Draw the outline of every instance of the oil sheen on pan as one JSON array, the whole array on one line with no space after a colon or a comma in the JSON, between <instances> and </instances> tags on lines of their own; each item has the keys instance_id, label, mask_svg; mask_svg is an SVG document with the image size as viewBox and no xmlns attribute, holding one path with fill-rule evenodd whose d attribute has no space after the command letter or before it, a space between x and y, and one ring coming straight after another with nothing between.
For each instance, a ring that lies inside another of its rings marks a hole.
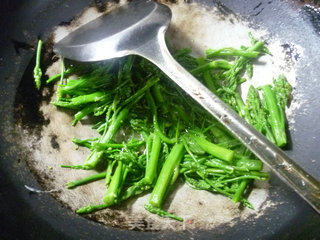
<instances>
[{"instance_id":1,"label":"oil sheen on pan","mask_svg":"<svg viewBox=\"0 0 320 240\"><path fill-rule=\"evenodd\" d=\"M95 133L91 128L90 119L83 120L74 127L70 126L73 120L70 112L60 110L49 103L55 98L52 87L45 87L40 96L32 98L35 102L26 103L26 99L16 98L16 112L19 117L16 121L17 129L21 136L21 146L28 154L27 161L31 170L37 177L42 186L46 190L53 190L49 192L60 202L73 211L90 203L95 204L100 203L105 191L104 181L99 181L70 190L65 188L66 183L92 174L92 171L83 171L61 168L61 164L73 165L80 164L89 152L83 148L76 149L71 141L71 137L82 138L93 138ZM91 214L86 217L110 226L144 231L202 229L211 229L223 225L233 226L237 221L252 221L256 218L263 217L264 212L278 204L268 199L268 183L258 183L250 194L249 200L256 210L241 208L226 197L202 191L197 191L178 181L174 190L169 196L163 208L185 219L183 223L149 214L143 206L148 200L149 194L138 197L115 208L104 210ZM280 73L284 73L291 85L295 87L295 59L287 54L286 47L279 40L270 38L266 30L257 28L251 29L248 23L231 14L221 13L219 9L208 9L195 3L188 4L183 1L178 1L174 3L168 3L173 13L173 18L167 34L174 47L178 49L186 47L192 48L194 56L203 54L205 49L209 47L217 48L230 46L234 47L249 44L248 32L266 41L273 56L267 55L259 58L259 64L255 65L253 77L248 84L244 84L242 91L244 97L250 84L257 86L271 83L273 77L277 77ZM84 10L84 12L69 24L57 27L54 31L52 41L56 42L78 27L103 14L102 10L107 12L125 2L115 3L99 9L92 7ZM290 129L294 120L294 110L300 107L300 103L293 90L293 100L287 112ZM60 59L56 59L45 73L50 77L60 72ZM289 48L301 55L304 50L295 44ZM33 124L26 126L25 121L30 110L35 119L28 117ZM26 84L33 84L30 80L20 87L19 91L27 91ZM24 74L32 76L32 72Z\"/></svg>"}]
</instances>

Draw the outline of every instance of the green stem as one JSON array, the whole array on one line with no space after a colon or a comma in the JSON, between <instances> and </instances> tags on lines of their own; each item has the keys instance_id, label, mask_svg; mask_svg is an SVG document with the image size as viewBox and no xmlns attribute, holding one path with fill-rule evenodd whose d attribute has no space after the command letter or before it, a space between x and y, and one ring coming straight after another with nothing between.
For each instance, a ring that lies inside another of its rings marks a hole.
<instances>
[{"instance_id":1,"label":"green stem","mask_svg":"<svg viewBox=\"0 0 320 240\"><path fill-rule=\"evenodd\" d=\"M214 86L213 79L211 75L210 71L205 71L203 74L203 79L204 77L205 84L208 88L208 89L214 93L216 93L216 87Z\"/></svg>"},{"instance_id":2,"label":"green stem","mask_svg":"<svg viewBox=\"0 0 320 240\"><path fill-rule=\"evenodd\" d=\"M126 148L133 148L141 146L145 144L145 142L143 141L139 141L136 143L129 143L125 144L124 142L123 144L117 143L94 143L92 147L99 151L103 151L109 148L115 148L119 149Z\"/></svg>"},{"instance_id":3,"label":"green stem","mask_svg":"<svg viewBox=\"0 0 320 240\"><path fill-rule=\"evenodd\" d=\"M266 179L270 177L269 173L265 172L253 171L242 171L236 170L235 173L235 175L240 176L254 176L258 177L262 179Z\"/></svg>"},{"instance_id":4,"label":"green stem","mask_svg":"<svg viewBox=\"0 0 320 240\"><path fill-rule=\"evenodd\" d=\"M125 168L124 164L120 161L119 163L118 161L118 165L114 174L112 177L111 181L104 198L103 197L103 202L108 206L114 205L117 201L120 191L120 189L119 189L121 185L123 180L123 176L124 168Z\"/></svg>"},{"instance_id":5,"label":"green stem","mask_svg":"<svg viewBox=\"0 0 320 240\"><path fill-rule=\"evenodd\" d=\"M126 189L126 191L122 194L120 202L121 201L123 201L129 198L140 194L145 191L150 189L151 187L151 185L146 182L145 178L142 179Z\"/></svg>"},{"instance_id":6,"label":"green stem","mask_svg":"<svg viewBox=\"0 0 320 240\"><path fill-rule=\"evenodd\" d=\"M153 115L153 122L155 130L155 133L160 137L163 142L170 144L174 144L176 141L176 139L174 138L169 138L163 134L158 123L157 114L157 108L155 104L154 100L150 92L151 91L147 91L145 95L146 98L149 106Z\"/></svg>"},{"instance_id":7,"label":"green stem","mask_svg":"<svg viewBox=\"0 0 320 240\"><path fill-rule=\"evenodd\" d=\"M242 50L231 48L223 48L218 50L210 49L206 50L206 52L207 58L218 57L216 56L225 57L229 57L236 56L250 58L257 58L260 53L256 51L250 49L246 50Z\"/></svg>"},{"instance_id":8,"label":"green stem","mask_svg":"<svg viewBox=\"0 0 320 240\"><path fill-rule=\"evenodd\" d=\"M190 71L193 74L197 74L206 71L216 69L226 69L226 70L230 69L232 65L226 61L224 60L215 60L217 61L212 61L208 63L206 63Z\"/></svg>"},{"instance_id":9,"label":"green stem","mask_svg":"<svg viewBox=\"0 0 320 240\"><path fill-rule=\"evenodd\" d=\"M216 126L212 126L210 129L210 131L214 137L218 140L219 144L221 142L228 142L232 140L232 139L226 132L222 130L218 127Z\"/></svg>"},{"instance_id":10,"label":"green stem","mask_svg":"<svg viewBox=\"0 0 320 240\"><path fill-rule=\"evenodd\" d=\"M40 64L41 56L42 41L39 39L37 47L36 60L36 64L34 70L34 75L35 84L37 89L40 89L41 85L41 82L42 72Z\"/></svg>"},{"instance_id":11,"label":"green stem","mask_svg":"<svg viewBox=\"0 0 320 240\"><path fill-rule=\"evenodd\" d=\"M105 181L105 185L108 186L111 180L112 173L114 165L116 161L110 161L109 160L108 165L106 172Z\"/></svg>"},{"instance_id":12,"label":"green stem","mask_svg":"<svg viewBox=\"0 0 320 240\"><path fill-rule=\"evenodd\" d=\"M155 186L152 192L149 202L152 206L156 207L161 208L167 188L172 178L174 171L174 169L176 166L181 160L185 152L184 147L182 143L176 143L173 147L164 164L161 170Z\"/></svg>"},{"instance_id":13,"label":"green stem","mask_svg":"<svg viewBox=\"0 0 320 240\"><path fill-rule=\"evenodd\" d=\"M264 100L269 113L269 120L274 137L276 142L279 147L282 147L286 145L287 141L285 130L285 125L284 118L282 115L281 111L278 106L275 94L270 85L267 85L260 88L262 91Z\"/></svg>"},{"instance_id":14,"label":"green stem","mask_svg":"<svg viewBox=\"0 0 320 240\"><path fill-rule=\"evenodd\" d=\"M153 184L155 180L157 175L157 171L158 161L160 153L161 145L161 138L156 134L154 134L153 137L152 147L150 155L150 158L147 159L147 163L145 173L145 180L149 185Z\"/></svg>"},{"instance_id":15,"label":"green stem","mask_svg":"<svg viewBox=\"0 0 320 240\"><path fill-rule=\"evenodd\" d=\"M69 108L73 109L78 108L86 104L94 102L107 102L110 96L105 94L104 92L98 91L99 92L90 93L90 94L78 96L70 99L67 100L69 101L58 100L51 103L56 106Z\"/></svg>"},{"instance_id":16,"label":"green stem","mask_svg":"<svg viewBox=\"0 0 320 240\"><path fill-rule=\"evenodd\" d=\"M150 79L149 79L145 85L141 88L134 94L127 99L123 102L120 104L123 106L127 105L127 104L132 102L139 98L141 96L155 84L159 81L159 79L158 77L154 77Z\"/></svg>"},{"instance_id":17,"label":"green stem","mask_svg":"<svg viewBox=\"0 0 320 240\"><path fill-rule=\"evenodd\" d=\"M72 142L78 145L79 146L87 147L87 148L91 149L93 142L99 141L98 140L98 138L85 139L83 140L75 138L72 138Z\"/></svg>"},{"instance_id":18,"label":"green stem","mask_svg":"<svg viewBox=\"0 0 320 240\"><path fill-rule=\"evenodd\" d=\"M242 158L244 159L241 159L236 162L237 170L250 171L250 170L261 171L263 167L263 165L262 161L254 159L248 159Z\"/></svg>"},{"instance_id":19,"label":"green stem","mask_svg":"<svg viewBox=\"0 0 320 240\"><path fill-rule=\"evenodd\" d=\"M248 179L244 179L246 180L242 180L239 187L236 191L232 199L232 201L236 203L239 202L239 201L242 197L243 193L245 190L249 181Z\"/></svg>"},{"instance_id":20,"label":"green stem","mask_svg":"<svg viewBox=\"0 0 320 240\"><path fill-rule=\"evenodd\" d=\"M151 89L154 97L161 109L163 114L167 114L169 112L167 103L166 102L164 99L160 86L159 82L158 84L157 82Z\"/></svg>"},{"instance_id":21,"label":"green stem","mask_svg":"<svg viewBox=\"0 0 320 240\"><path fill-rule=\"evenodd\" d=\"M88 205L77 210L76 212L79 214L87 214L100 210L107 208L109 206L106 204L103 204L99 205Z\"/></svg>"},{"instance_id":22,"label":"green stem","mask_svg":"<svg viewBox=\"0 0 320 240\"><path fill-rule=\"evenodd\" d=\"M204 164L207 166L215 168L223 169L229 172L229 173L233 173L234 171L234 167L230 165L228 165L224 162L218 159L211 159L207 161Z\"/></svg>"},{"instance_id":23,"label":"green stem","mask_svg":"<svg viewBox=\"0 0 320 240\"><path fill-rule=\"evenodd\" d=\"M183 218L177 216L171 213L165 211L160 208L154 206L150 204L146 204L145 206L144 204L145 209L154 214L156 214L162 217L172 218L172 219L182 222L183 220Z\"/></svg>"},{"instance_id":24,"label":"green stem","mask_svg":"<svg viewBox=\"0 0 320 240\"><path fill-rule=\"evenodd\" d=\"M193 136L194 139L199 146L205 151L213 156L226 161L230 161L232 160L234 155L234 151L219 146L206 140L205 138L201 137Z\"/></svg>"},{"instance_id":25,"label":"green stem","mask_svg":"<svg viewBox=\"0 0 320 240\"><path fill-rule=\"evenodd\" d=\"M234 95L236 100L237 106L237 110L240 116L246 120L247 122L251 122L250 115L249 111L247 107L244 103L239 93L237 91Z\"/></svg>"},{"instance_id":26,"label":"green stem","mask_svg":"<svg viewBox=\"0 0 320 240\"><path fill-rule=\"evenodd\" d=\"M242 176L229 179L228 179L221 181L217 182L220 183L228 183L237 181L245 179L253 179L262 180L266 180L266 178L261 177L253 175L246 175Z\"/></svg>"},{"instance_id":27,"label":"green stem","mask_svg":"<svg viewBox=\"0 0 320 240\"><path fill-rule=\"evenodd\" d=\"M47 85L48 84L57 80L60 78L61 78L62 74L62 73L60 73L58 74L54 76L53 76L46 81ZM72 72L72 68L68 68L67 70L63 72L63 73L64 76L70 74Z\"/></svg>"},{"instance_id":28,"label":"green stem","mask_svg":"<svg viewBox=\"0 0 320 240\"><path fill-rule=\"evenodd\" d=\"M176 181L179 176L180 173L179 162L175 167L173 171L173 175L170 182L169 186L173 186L173 185Z\"/></svg>"},{"instance_id":29,"label":"green stem","mask_svg":"<svg viewBox=\"0 0 320 240\"><path fill-rule=\"evenodd\" d=\"M182 143L183 143L185 148L187 152L196 163L197 161L197 160L193 153L191 151L189 147L185 138L182 138Z\"/></svg>"},{"instance_id":30,"label":"green stem","mask_svg":"<svg viewBox=\"0 0 320 240\"><path fill-rule=\"evenodd\" d=\"M72 124L72 126L75 126L78 121L80 121L80 120L94 111L96 107L98 107L100 103L92 103L76 113L74 116L74 120Z\"/></svg>"},{"instance_id":31,"label":"green stem","mask_svg":"<svg viewBox=\"0 0 320 240\"><path fill-rule=\"evenodd\" d=\"M69 189L74 188L78 186L93 182L94 181L95 181L105 178L106 174L106 172L102 172L102 173L95 174L84 178L73 182L69 182L67 185L68 190Z\"/></svg>"},{"instance_id":32,"label":"green stem","mask_svg":"<svg viewBox=\"0 0 320 240\"><path fill-rule=\"evenodd\" d=\"M111 125L109 127L105 134L101 137L99 143L105 144L110 142L113 138L116 133L124 120L127 116L129 112L129 108L124 108L115 118ZM85 162L84 165L87 169L93 169L97 165L101 158L103 154L103 151L101 151L93 150Z\"/></svg>"}]
</instances>

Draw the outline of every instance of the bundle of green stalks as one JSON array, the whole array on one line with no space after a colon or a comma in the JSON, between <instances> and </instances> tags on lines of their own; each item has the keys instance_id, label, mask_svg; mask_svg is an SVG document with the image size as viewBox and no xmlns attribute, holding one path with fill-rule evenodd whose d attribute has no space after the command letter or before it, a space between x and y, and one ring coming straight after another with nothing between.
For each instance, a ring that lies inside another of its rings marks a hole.
<instances>
[{"instance_id":1,"label":"bundle of green stalks","mask_svg":"<svg viewBox=\"0 0 320 240\"><path fill-rule=\"evenodd\" d=\"M90 139L71 139L78 146L89 148L91 152L81 165L70 166L62 165L62 167L84 170L97 170L96 174L67 184L67 188L73 188L95 181L105 179L106 193L101 202L78 209L76 213L85 214L113 206L133 197L151 191L150 199L144 208L152 213L182 221L182 218L166 211L162 207L165 200L172 190L176 181L180 177L190 186L195 189L209 191L215 194L222 194L247 207L252 208L246 197L253 180L267 180L270 174L262 171L263 165L249 150L220 124L172 82L155 66L141 57L130 56L101 63L64 66L61 73L47 80L50 83L60 79L57 90L57 98L52 104L58 107L75 110L73 125L89 116L95 116L92 128L99 133L99 137ZM256 88L250 87L245 102L240 96L239 87L247 78L251 78L253 73L253 61L262 55L269 53L263 42L255 39L250 34L251 46L239 48L208 49L204 57L196 58L191 55L191 49L185 49L175 52L171 50L176 60L208 88L225 102L254 127L272 142L281 147L286 146L285 117L284 110L291 92L291 87L284 76L279 76L272 84ZM36 85L40 89L41 77L40 60L41 44L39 44L35 74ZM77 79L68 79L72 74Z\"/></svg>"}]
</instances>

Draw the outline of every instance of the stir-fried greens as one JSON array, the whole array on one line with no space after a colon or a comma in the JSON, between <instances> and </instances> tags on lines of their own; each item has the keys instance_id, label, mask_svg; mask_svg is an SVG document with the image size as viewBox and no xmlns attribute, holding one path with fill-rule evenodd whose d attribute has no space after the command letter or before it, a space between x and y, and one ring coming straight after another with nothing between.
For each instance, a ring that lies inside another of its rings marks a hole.
<instances>
[{"instance_id":1,"label":"stir-fried greens","mask_svg":"<svg viewBox=\"0 0 320 240\"><path fill-rule=\"evenodd\" d=\"M62 165L61 167L86 170L95 170L99 173L67 184L67 188L72 188L105 178L106 192L104 197L98 205L89 205L77 210L80 215L113 206L142 193L151 192L150 200L144 208L152 213L182 221L183 219L162 209L164 201L174 186L177 179L180 175L191 188L222 194L252 209L245 194L253 180L267 180L270 174L262 171L263 165L244 145L233 136L216 120L212 117L172 82L155 66L141 57L130 56L101 63L72 65L62 69L62 73L48 79L47 83L60 79L66 79L58 84L57 98L53 103L56 107L76 110L72 126L87 116L95 116L92 128L99 133L99 137L88 139L71 139L78 146L89 148L91 152L81 165L71 166ZM285 108L292 88L283 75L274 80L273 84L255 88L251 85L245 102L241 97L239 87L247 78L251 78L253 73L253 60L264 54L270 54L262 41L257 40L250 35L251 46L238 49L231 48L215 49L208 49L204 57L196 58L191 55L191 49L185 49L172 53L177 61L271 141L281 147L287 143L285 128ZM39 43L35 73L35 86L40 87L41 70L39 67L41 44ZM72 75L76 75L77 79L68 79Z\"/></svg>"}]
</instances>

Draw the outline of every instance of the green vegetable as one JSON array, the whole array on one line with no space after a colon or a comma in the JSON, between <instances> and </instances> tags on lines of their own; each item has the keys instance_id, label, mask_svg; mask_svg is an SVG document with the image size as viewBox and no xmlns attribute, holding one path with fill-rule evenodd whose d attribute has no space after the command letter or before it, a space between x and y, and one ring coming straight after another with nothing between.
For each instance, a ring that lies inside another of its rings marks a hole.
<instances>
[{"instance_id":1,"label":"green vegetable","mask_svg":"<svg viewBox=\"0 0 320 240\"><path fill-rule=\"evenodd\" d=\"M90 94L79 96L69 99L66 101L59 100L52 103L53 104L56 106L68 108L74 109L72 108L78 108L78 107L88 103L98 102L103 100L104 101L108 101L109 96L103 92L95 92Z\"/></svg>"},{"instance_id":2,"label":"green vegetable","mask_svg":"<svg viewBox=\"0 0 320 240\"><path fill-rule=\"evenodd\" d=\"M247 96L247 100L246 102L249 113L248 122L260 132L266 135L266 136L271 142L276 143L275 139L270 126L269 127L267 111L263 106L260 99L258 91L254 88L255 87L250 86Z\"/></svg>"},{"instance_id":3,"label":"green vegetable","mask_svg":"<svg viewBox=\"0 0 320 240\"><path fill-rule=\"evenodd\" d=\"M192 70L191 73L195 73L194 74L208 70L213 69L230 69L232 65L228 62L224 60L215 60L217 61L212 61L204 64Z\"/></svg>"},{"instance_id":4,"label":"green vegetable","mask_svg":"<svg viewBox=\"0 0 320 240\"><path fill-rule=\"evenodd\" d=\"M257 58L260 53L260 52L251 49L247 50L240 50L232 48L223 48L218 50L210 49L206 50L206 54L208 58L218 57L220 56L224 57L237 56L249 58Z\"/></svg>"},{"instance_id":5,"label":"green vegetable","mask_svg":"<svg viewBox=\"0 0 320 240\"><path fill-rule=\"evenodd\" d=\"M169 217L177 220L182 221L182 219L164 211L165 210L160 210L168 190L168 185L169 187L174 175L175 169L179 164L184 154L184 147L182 143L176 143L173 147L164 164L162 168L158 178L155 186L153 190L149 202L149 204L144 207L151 212L163 216Z\"/></svg>"},{"instance_id":6,"label":"green vegetable","mask_svg":"<svg viewBox=\"0 0 320 240\"><path fill-rule=\"evenodd\" d=\"M213 143L212 143L201 137L193 136L193 137L196 142L203 150L217 158L227 161L232 161L234 154L234 153L232 150L221 147Z\"/></svg>"},{"instance_id":7,"label":"green vegetable","mask_svg":"<svg viewBox=\"0 0 320 240\"><path fill-rule=\"evenodd\" d=\"M240 169L250 171L250 170L261 171L263 167L263 163L259 160L254 159L250 159L242 158L236 162L236 166Z\"/></svg>"},{"instance_id":8,"label":"green vegetable","mask_svg":"<svg viewBox=\"0 0 320 240\"><path fill-rule=\"evenodd\" d=\"M67 60L63 63L61 73L48 79L47 83L62 79L57 88L57 98L53 103L56 107L73 110L74 116L73 126L87 117L93 122L92 130L96 131L97 137L86 139L71 139L77 146L89 148L90 154L82 164L74 166L61 165L64 167L85 170L96 170L100 173L66 184L69 189L105 178L106 192L102 201L96 205L90 204L77 210L78 214L86 214L116 205L140 194L151 192L149 203L145 205L145 209L157 215L183 221L183 219L162 209L165 200L180 176L192 188L221 194L246 207L253 208L246 198L247 191L253 180L266 181L270 175L262 171L264 165L249 150L224 127L167 78L155 65L140 57L127 57L101 63L69 65ZM246 101L242 99L239 87L245 80L244 75L251 79L254 65L253 60L264 54L269 53L263 42L250 36L252 45L236 49L232 48L208 49L204 57L196 58L191 55L191 49L183 49L173 53L176 60L213 92L235 110L248 122L271 141L282 147L286 142L284 110L291 92L291 88L284 76L280 76L271 85L258 88L250 87ZM40 51L36 68L40 66Z\"/></svg>"},{"instance_id":9,"label":"green vegetable","mask_svg":"<svg viewBox=\"0 0 320 240\"><path fill-rule=\"evenodd\" d=\"M121 162L119 162L115 172L113 176L105 196L103 199L104 203L108 206L114 205L117 201L117 199L120 193L121 189L122 183L125 179L124 174L126 171L126 166Z\"/></svg>"},{"instance_id":10,"label":"green vegetable","mask_svg":"<svg viewBox=\"0 0 320 240\"><path fill-rule=\"evenodd\" d=\"M129 113L129 109L125 108L117 115L115 115L107 131L103 134L99 140L99 143L106 144L110 142L113 138L118 130L120 126ZM101 159L103 152L101 151L94 150L89 156L86 160L83 166L84 169L92 169L97 166L97 165Z\"/></svg>"},{"instance_id":11,"label":"green vegetable","mask_svg":"<svg viewBox=\"0 0 320 240\"><path fill-rule=\"evenodd\" d=\"M246 179L244 180L242 180L232 199L236 204L237 201L238 203L240 199L247 186L248 182L248 180Z\"/></svg>"},{"instance_id":12,"label":"green vegetable","mask_svg":"<svg viewBox=\"0 0 320 240\"><path fill-rule=\"evenodd\" d=\"M149 202L151 205L156 207L161 208L167 189L167 187L169 184L172 178L174 171L175 167L178 165L182 158L184 154L184 147L182 143L178 143L173 146L173 147L162 168L158 178L155 186L152 192Z\"/></svg>"},{"instance_id":13,"label":"green vegetable","mask_svg":"<svg viewBox=\"0 0 320 240\"><path fill-rule=\"evenodd\" d=\"M264 103L266 108L268 112L268 121L271 127L276 144L280 147L284 147L287 143L287 139L285 129L285 116L284 109L288 100L289 96L291 92L291 87L290 85L283 76L279 76L278 80L274 80L274 87L267 85L260 88L262 91Z\"/></svg>"},{"instance_id":14,"label":"green vegetable","mask_svg":"<svg viewBox=\"0 0 320 240\"><path fill-rule=\"evenodd\" d=\"M106 174L105 172L101 172L103 173L95 174L90 176L77 181L71 182L70 181L67 185L67 188L74 188L78 186L79 186L95 181L105 178Z\"/></svg>"},{"instance_id":15,"label":"green vegetable","mask_svg":"<svg viewBox=\"0 0 320 240\"><path fill-rule=\"evenodd\" d=\"M166 217L174 219L178 221L181 221L182 223L183 219L182 218L175 215L171 213L169 213L165 211L160 208L154 206L150 204L146 204L145 206L144 204L145 209L152 213L156 214L162 217Z\"/></svg>"},{"instance_id":16,"label":"green vegetable","mask_svg":"<svg viewBox=\"0 0 320 240\"><path fill-rule=\"evenodd\" d=\"M157 166L160 152L161 146L161 138L156 134L154 134L153 137L152 148L150 153L150 157L147 157L146 170L145 176L145 180L149 185L153 184L157 176Z\"/></svg>"},{"instance_id":17,"label":"green vegetable","mask_svg":"<svg viewBox=\"0 0 320 240\"><path fill-rule=\"evenodd\" d=\"M36 56L36 62L34 70L34 75L35 84L37 89L40 89L41 85L41 83L42 71L40 66L41 50L42 46L42 42L39 38L38 42Z\"/></svg>"},{"instance_id":18,"label":"green vegetable","mask_svg":"<svg viewBox=\"0 0 320 240\"><path fill-rule=\"evenodd\" d=\"M69 68L63 72L49 78L46 82L48 84L53 82L59 79L63 76L65 76L73 72L72 71L73 69L71 68Z\"/></svg>"}]
</instances>

